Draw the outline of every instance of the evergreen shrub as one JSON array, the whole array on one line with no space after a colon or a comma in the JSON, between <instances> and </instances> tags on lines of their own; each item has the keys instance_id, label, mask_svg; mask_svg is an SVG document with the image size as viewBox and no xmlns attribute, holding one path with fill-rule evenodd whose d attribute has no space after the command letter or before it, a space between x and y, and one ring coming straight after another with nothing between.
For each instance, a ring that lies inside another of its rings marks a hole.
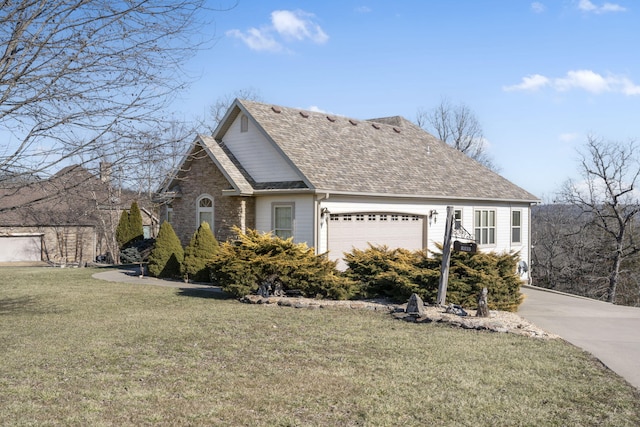
<instances>
[{"instance_id":1,"label":"evergreen shrub","mask_svg":"<svg viewBox=\"0 0 640 427\"><path fill-rule=\"evenodd\" d=\"M354 282L342 276L336 268L336 262L328 260L325 255L316 255L313 249L304 244L295 244L292 239L282 239L269 234L262 234L254 230L248 230L245 234L236 228L237 240L223 243L209 264L212 280L230 294L239 297L255 292L263 281L276 276L283 286L283 290L298 290L304 297L342 299L347 299L356 295L359 289Z\"/></svg>"},{"instance_id":2,"label":"evergreen shrub","mask_svg":"<svg viewBox=\"0 0 640 427\"><path fill-rule=\"evenodd\" d=\"M131 246L144 238L142 217L137 202L133 201L129 210L130 211L124 210L122 212L116 230L116 240L120 249L123 250Z\"/></svg>"},{"instance_id":3,"label":"evergreen shrub","mask_svg":"<svg viewBox=\"0 0 640 427\"><path fill-rule=\"evenodd\" d=\"M184 251L184 259L182 267L183 274L191 280L201 282L211 282L209 270L207 265L212 259L214 255L219 249L219 245L212 232L208 223L203 222L193 236L189 244Z\"/></svg>"},{"instance_id":4,"label":"evergreen shrub","mask_svg":"<svg viewBox=\"0 0 640 427\"><path fill-rule=\"evenodd\" d=\"M166 221L161 224L155 244L149 256L148 265L148 270L150 275L156 277L180 277L181 267L184 258L184 252L180 242L173 228L169 222Z\"/></svg>"},{"instance_id":5,"label":"evergreen shrub","mask_svg":"<svg viewBox=\"0 0 640 427\"><path fill-rule=\"evenodd\" d=\"M120 252L120 260L121 264L129 264L136 263L147 262L151 251L155 243L155 239L143 239L132 243L125 249Z\"/></svg>"},{"instance_id":6,"label":"evergreen shrub","mask_svg":"<svg viewBox=\"0 0 640 427\"><path fill-rule=\"evenodd\" d=\"M399 302L405 302L412 292L417 293L425 302L436 303L442 258L442 253L435 253L433 257L428 257L425 251L390 250L383 246L371 246L365 250L354 250L344 256L349 269L344 274L362 285L366 297L387 297ZM488 289L488 308L495 310L516 311L523 299L520 289L521 282L516 272L519 258L518 253L507 253L501 254L480 252L474 253L452 252L448 281L446 303L452 303L475 309L477 305L477 298L483 287Z\"/></svg>"}]
</instances>

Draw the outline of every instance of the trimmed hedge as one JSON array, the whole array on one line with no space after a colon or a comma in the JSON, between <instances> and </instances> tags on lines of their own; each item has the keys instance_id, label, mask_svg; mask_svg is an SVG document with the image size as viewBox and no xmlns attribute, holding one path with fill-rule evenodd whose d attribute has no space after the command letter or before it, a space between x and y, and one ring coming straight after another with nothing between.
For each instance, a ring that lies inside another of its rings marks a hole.
<instances>
[{"instance_id":1,"label":"trimmed hedge","mask_svg":"<svg viewBox=\"0 0 640 427\"><path fill-rule=\"evenodd\" d=\"M371 246L365 250L355 250L345 255L345 260L349 268L345 273L349 278L360 283L362 287L363 295L369 297L387 297L399 302L405 302L414 291L426 302L435 303L437 298L442 258L442 253L437 253L432 257L428 257L425 251L409 251L402 249L390 250L383 246ZM520 292L520 280L516 273L519 256L515 253L500 254L479 252L475 253L453 252L451 258L446 302L457 304L469 308L476 308L478 295L483 287L487 287L489 295L489 308L495 310L516 311L523 298Z\"/></svg>"},{"instance_id":2,"label":"trimmed hedge","mask_svg":"<svg viewBox=\"0 0 640 427\"><path fill-rule=\"evenodd\" d=\"M323 255L315 255L314 250L305 244L295 244L292 239L282 239L269 234L262 234L254 230L248 230L245 234L236 228L237 240L222 243L209 265L213 282L232 295L239 297L256 292L262 282L275 278L282 284L284 291L291 290L299 291L302 296L318 298L349 299L358 293L358 285L343 276L336 270L336 262L330 261Z\"/></svg>"}]
</instances>

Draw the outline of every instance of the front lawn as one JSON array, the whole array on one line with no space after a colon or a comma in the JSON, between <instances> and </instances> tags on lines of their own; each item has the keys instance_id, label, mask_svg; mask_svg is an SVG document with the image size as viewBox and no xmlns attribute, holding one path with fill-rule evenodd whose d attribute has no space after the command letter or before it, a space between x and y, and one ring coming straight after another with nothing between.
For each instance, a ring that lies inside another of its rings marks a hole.
<instances>
[{"instance_id":1,"label":"front lawn","mask_svg":"<svg viewBox=\"0 0 640 427\"><path fill-rule=\"evenodd\" d=\"M90 278L95 269L0 268L0 421L7 425L245 425L249 426L448 425L585 425L640 426L640 393L581 351L559 340L542 340L507 334L458 330L446 326L405 323L382 313L344 309L297 309L268 305L247 305L206 292L161 287L104 282Z\"/></svg>"}]
</instances>

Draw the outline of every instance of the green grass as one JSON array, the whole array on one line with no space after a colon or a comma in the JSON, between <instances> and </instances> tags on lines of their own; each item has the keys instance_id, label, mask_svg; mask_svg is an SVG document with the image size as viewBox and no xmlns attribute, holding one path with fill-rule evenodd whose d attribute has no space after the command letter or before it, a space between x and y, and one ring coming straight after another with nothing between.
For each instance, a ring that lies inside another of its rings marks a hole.
<instances>
[{"instance_id":1,"label":"green grass","mask_svg":"<svg viewBox=\"0 0 640 427\"><path fill-rule=\"evenodd\" d=\"M343 309L296 309L284 307L242 304L236 301L212 298L212 294L171 288L103 282L91 278L92 269L0 268L0 425L183 425L316 426L483 425L514 426L567 425L640 426L640 395L632 387L583 352L559 340L546 341L511 335L459 330L443 326L400 322L383 313Z\"/></svg>"}]
</instances>

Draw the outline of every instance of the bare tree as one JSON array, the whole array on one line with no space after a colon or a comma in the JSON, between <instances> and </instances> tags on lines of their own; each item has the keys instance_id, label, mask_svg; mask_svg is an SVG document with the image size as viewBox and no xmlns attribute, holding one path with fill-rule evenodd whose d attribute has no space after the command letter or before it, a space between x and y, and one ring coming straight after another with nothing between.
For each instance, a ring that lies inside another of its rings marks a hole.
<instances>
[{"instance_id":1,"label":"bare tree","mask_svg":"<svg viewBox=\"0 0 640 427\"><path fill-rule=\"evenodd\" d=\"M213 133L231 105L236 98L245 100L262 102L262 98L258 90L254 88L244 88L222 96L215 101L209 108L208 114L198 120L200 133L203 133L211 135Z\"/></svg>"},{"instance_id":2,"label":"bare tree","mask_svg":"<svg viewBox=\"0 0 640 427\"><path fill-rule=\"evenodd\" d=\"M79 0L9 0L3 2L0 11L0 129L6 130L0 137L0 187L7 176L13 181L37 175L51 173L71 163L94 166L99 159L107 159L115 165L126 159L130 160L147 150L151 131L161 132L173 126L164 114L164 110L176 94L188 84L188 78L180 69L189 57L211 37L202 38L198 33L206 0L180 0L169 2L161 0Z\"/></svg>"},{"instance_id":3,"label":"bare tree","mask_svg":"<svg viewBox=\"0 0 640 427\"><path fill-rule=\"evenodd\" d=\"M606 262L608 266L606 297L608 302L615 303L623 262L639 253L640 249L634 229L640 209L640 194L636 188L640 175L640 162L636 154L636 145L633 141L627 144L606 141L589 135L585 148L580 154L580 163L581 181L568 180L561 193L562 200L579 208L582 216L589 219L589 223L603 235L599 245L601 262Z\"/></svg>"},{"instance_id":4,"label":"bare tree","mask_svg":"<svg viewBox=\"0 0 640 427\"><path fill-rule=\"evenodd\" d=\"M416 124L436 136L441 140L472 158L494 171L498 169L487 152L487 148L481 125L472 110L464 104L452 105L448 99L443 98L438 106L428 110L419 109L416 118Z\"/></svg>"}]
</instances>

